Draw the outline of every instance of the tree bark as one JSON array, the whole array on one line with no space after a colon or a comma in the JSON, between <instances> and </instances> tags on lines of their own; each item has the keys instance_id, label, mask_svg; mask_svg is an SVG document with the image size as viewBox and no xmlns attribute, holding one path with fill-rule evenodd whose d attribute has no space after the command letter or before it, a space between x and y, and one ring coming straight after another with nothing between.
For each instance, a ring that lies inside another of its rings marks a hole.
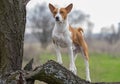
<instances>
[{"instance_id":1,"label":"tree bark","mask_svg":"<svg viewBox=\"0 0 120 84\"><path fill-rule=\"evenodd\" d=\"M26 63L26 67L25 65L24 70L28 71L32 71L33 69L32 64L33 66L33 59L31 59L30 62L29 61L27 65ZM30 78L28 79L26 79L27 84L34 84L35 80Z\"/></svg>"},{"instance_id":2,"label":"tree bark","mask_svg":"<svg viewBox=\"0 0 120 84\"><path fill-rule=\"evenodd\" d=\"M4 74L9 73L13 71L20 70L22 66L23 50L24 33L25 29L25 22L26 18L25 20L26 15L25 6L23 3L23 0L1 0L0 5L0 74Z\"/></svg>"},{"instance_id":3,"label":"tree bark","mask_svg":"<svg viewBox=\"0 0 120 84\"><path fill-rule=\"evenodd\" d=\"M26 76L26 79L30 79L29 78L36 80L43 81L49 84L88 84L90 83L86 81L82 79L81 79L77 76L75 75L71 72L59 64L53 61L48 61L48 62L44 64L44 65L37 68L32 72Z\"/></svg>"}]
</instances>

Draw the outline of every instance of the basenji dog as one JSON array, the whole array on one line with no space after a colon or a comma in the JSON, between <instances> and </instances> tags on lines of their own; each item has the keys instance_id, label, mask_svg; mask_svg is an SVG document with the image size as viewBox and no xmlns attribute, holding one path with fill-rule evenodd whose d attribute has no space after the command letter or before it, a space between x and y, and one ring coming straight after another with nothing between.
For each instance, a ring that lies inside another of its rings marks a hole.
<instances>
[{"instance_id":1,"label":"basenji dog","mask_svg":"<svg viewBox=\"0 0 120 84\"><path fill-rule=\"evenodd\" d=\"M86 67L86 79L87 81L91 81L90 77L89 66L88 48L85 40L84 39L83 35L82 32L83 34L83 29L79 27L80 28L74 28L69 25L68 18L68 14L70 13L73 6L73 4L68 5L67 7L59 8L58 8L53 5L49 3L49 8L51 12L52 13L55 20L55 24L52 34L52 39L55 46L55 48L57 56L57 62L61 64L63 63L62 60L60 49L60 47L65 48L65 47L68 48L68 52L70 57L70 65L69 69L75 74L77 74L77 70L75 65L75 61L77 56L77 53L81 52L82 55L84 59Z\"/></svg>"}]
</instances>

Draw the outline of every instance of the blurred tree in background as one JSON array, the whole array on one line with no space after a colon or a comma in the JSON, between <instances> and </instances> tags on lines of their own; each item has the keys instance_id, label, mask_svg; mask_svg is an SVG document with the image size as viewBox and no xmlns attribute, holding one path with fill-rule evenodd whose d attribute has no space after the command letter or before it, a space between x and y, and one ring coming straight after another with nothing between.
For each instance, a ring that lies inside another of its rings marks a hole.
<instances>
[{"instance_id":1,"label":"blurred tree in background","mask_svg":"<svg viewBox=\"0 0 120 84\"><path fill-rule=\"evenodd\" d=\"M102 38L107 42L110 44L112 44L116 43L119 39L118 34L120 33L116 32L115 27L113 24L109 27L103 27L101 30L101 37L102 35L101 39Z\"/></svg>"},{"instance_id":2,"label":"blurred tree in background","mask_svg":"<svg viewBox=\"0 0 120 84\"><path fill-rule=\"evenodd\" d=\"M69 23L72 25L77 25L81 24L85 22L89 16L89 15L86 14L79 10L74 10L70 13L69 17L71 17L67 19L69 19Z\"/></svg>"},{"instance_id":3,"label":"blurred tree in background","mask_svg":"<svg viewBox=\"0 0 120 84\"><path fill-rule=\"evenodd\" d=\"M41 4L43 5L36 4L35 8L31 10L28 10L27 20L30 22L26 25L29 25L32 29L32 34L36 35L35 36L41 44L42 48L46 48L48 45L51 39L51 35L53 27L54 21L53 23L53 19L50 12L49 11L45 3Z\"/></svg>"},{"instance_id":4,"label":"blurred tree in background","mask_svg":"<svg viewBox=\"0 0 120 84\"><path fill-rule=\"evenodd\" d=\"M118 39L120 39L120 23L118 23Z\"/></svg>"}]
</instances>

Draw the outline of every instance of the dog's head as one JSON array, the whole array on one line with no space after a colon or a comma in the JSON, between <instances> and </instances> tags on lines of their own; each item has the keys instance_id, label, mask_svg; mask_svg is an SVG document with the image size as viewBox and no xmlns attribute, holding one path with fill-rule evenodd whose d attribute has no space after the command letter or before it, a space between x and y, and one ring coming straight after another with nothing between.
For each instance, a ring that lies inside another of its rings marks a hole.
<instances>
[{"instance_id":1,"label":"dog's head","mask_svg":"<svg viewBox=\"0 0 120 84\"><path fill-rule=\"evenodd\" d=\"M62 21L66 20L68 14L71 10L73 6L73 4L69 4L67 7L63 8L57 8L51 4L49 2L49 8L53 15L53 17L54 17L56 22L64 22Z\"/></svg>"}]
</instances>

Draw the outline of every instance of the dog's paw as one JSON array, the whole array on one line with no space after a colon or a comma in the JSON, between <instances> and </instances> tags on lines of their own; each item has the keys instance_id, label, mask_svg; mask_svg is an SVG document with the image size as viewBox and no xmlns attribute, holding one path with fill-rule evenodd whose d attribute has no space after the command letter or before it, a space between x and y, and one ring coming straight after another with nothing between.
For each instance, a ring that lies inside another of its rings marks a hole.
<instances>
[{"instance_id":1,"label":"dog's paw","mask_svg":"<svg viewBox=\"0 0 120 84\"><path fill-rule=\"evenodd\" d=\"M87 79L86 77L86 81L92 82L91 81L90 77L89 76Z\"/></svg>"},{"instance_id":2,"label":"dog's paw","mask_svg":"<svg viewBox=\"0 0 120 84\"><path fill-rule=\"evenodd\" d=\"M57 61L58 63L62 65L64 63L61 61Z\"/></svg>"},{"instance_id":3,"label":"dog's paw","mask_svg":"<svg viewBox=\"0 0 120 84\"><path fill-rule=\"evenodd\" d=\"M77 70L75 66L70 66L69 70L75 74L76 75L77 74Z\"/></svg>"}]
</instances>

